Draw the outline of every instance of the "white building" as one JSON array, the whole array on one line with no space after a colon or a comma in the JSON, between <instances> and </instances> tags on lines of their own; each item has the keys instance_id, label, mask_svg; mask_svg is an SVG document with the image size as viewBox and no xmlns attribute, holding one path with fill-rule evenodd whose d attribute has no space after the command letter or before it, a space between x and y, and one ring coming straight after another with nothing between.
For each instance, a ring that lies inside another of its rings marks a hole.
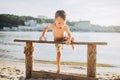
<instances>
[{"instance_id":1,"label":"white building","mask_svg":"<svg viewBox=\"0 0 120 80\"><path fill-rule=\"evenodd\" d=\"M10 27L3 27L3 30L8 31L6 30L10 30Z\"/></svg>"},{"instance_id":2,"label":"white building","mask_svg":"<svg viewBox=\"0 0 120 80\"><path fill-rule=\"evenodd\" d=\"M14 31L17 31L18 29L18 27L12 27L13 32Z\"/></svg>"},{"instance_id":3,"label":"white building","mask_svg":"<svg viewBox=\"0 0 120 80\"><path fill-rule=\"evenodd\" d=\"M37 24L36 20L29 20L24 22L25 26L36 26Z\"/></svg>"},{"instance_id":4,"label":"white building","mask_svg":"<svg viewBox=\"0 0 120 80\"><path fill-rule=\"evenodd\" d=\"M35 27L29 26L18 26L18 30L21 31L34 31L35 29Z\"/></svg>"},{"instance_id":5,"label":"white building","mask_svg":"<svg viewBox=\"0 0 120 80\"><path fill-rule=\"evenodd\" d=\"M36 26L35 29L37 31L42 31L44 28L45 27L51 24L49 23L44 23L40 24L37 24L37 28Z\"/></svg>"},{"instance_id":6,"label":"white building","mask_svg":"<svg viewBox=\"0 0 120 80\"><path fill-rule=\"evenodd\" d=\"M77 23L76 21L75 27L77 27L79 29L86 30L90 30L91 28L91 26L90 21L78 21Z\"/></svg>"},{"instance_id":7,"label":"white building","mask_svg":"<svg viewBox=\"0 0 120 80\"><path fill-rule=\"evenodd\" d=\"M41 23L43 24L38 24L35 26L18 26L18 30L21 31L42 31L43 30L45 26L50 25L50 23Z\"/></svg>"},{"instance_id":8,"label":"white building","mask_svg":"<svg viewBox=\"0 0 120 80\"><path fill-rule=\"evenodd\" d=\"M38 16L38 18L43 19L49 19L45 16Z\"/></svg>"}]
</instances>

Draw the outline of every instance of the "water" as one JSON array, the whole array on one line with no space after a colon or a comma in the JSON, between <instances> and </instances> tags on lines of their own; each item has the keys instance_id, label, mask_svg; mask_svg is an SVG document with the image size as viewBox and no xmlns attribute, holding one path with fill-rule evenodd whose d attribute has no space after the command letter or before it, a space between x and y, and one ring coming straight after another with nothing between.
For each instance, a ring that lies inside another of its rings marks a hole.
<instances>
[{"instance_id":1,"label":"water","mask_svg":"<svg viewBox=\"0 0 120 80\"><path fill-rule=\"evenodd\" d=\"M75 41L84 42L90 42L99 41L106 42L108 43L107 47L106 45L98 45L97 48L97 63L104 63L114 65L120 67L120 33L104 33L86 32L72 32L73 37L74 35ZM41 32L0 32L0 61L16 61L20 62L20 60L25 58L24 55L23 51L25 46L25 43L15 42L12 40L17 39L25 39L34 40L38 40L40 35L41 35ZM62 52L62 56L61 60L64 61L82 62L87 62L87 46L85 45L77 45L75 46L75 50L72 50L71 46L68 46L64 45L64 50ZM35 50L34 51L34 59L41 60L48 60L55 61L56 59L56 52L54 44L42 44L34 43ZM46 36L48 40L53 40L52 34L51 32L47 32Z\"/></svg>"}]
</instances>

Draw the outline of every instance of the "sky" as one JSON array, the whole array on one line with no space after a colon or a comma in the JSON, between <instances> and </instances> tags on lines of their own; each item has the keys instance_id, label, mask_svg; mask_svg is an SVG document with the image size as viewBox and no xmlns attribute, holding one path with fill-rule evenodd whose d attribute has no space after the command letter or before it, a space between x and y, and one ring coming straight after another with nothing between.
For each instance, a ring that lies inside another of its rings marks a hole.
<instances>
[{"instance_id":1,"label":"sky","mask_svg":"<svg viewBox=\"0 0 120 80\"><path fill-rule=\"evenodd\" d=\"M41 15L43 16L47 16L49 18L54 18L54 15L57 10L61 10L61 9L66 11L67 15L67 19L71 21L88 20L90 20L91 24L103 25L104 26L116 25L120 25L120 0L0 0L0 14L13 14L21 16L31 16L36 17Z\"/></svg>"}]
</instances>

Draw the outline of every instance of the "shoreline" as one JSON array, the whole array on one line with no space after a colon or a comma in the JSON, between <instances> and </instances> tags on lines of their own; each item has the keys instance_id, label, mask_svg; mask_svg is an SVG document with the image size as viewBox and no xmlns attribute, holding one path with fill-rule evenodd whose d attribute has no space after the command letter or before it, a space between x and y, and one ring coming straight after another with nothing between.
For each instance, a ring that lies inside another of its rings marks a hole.
<instances>
[{"instance_id":1,"label":"shoreline","mask_svg":"<svg viewBox=\"0 0 120 80\"><path fill-rule=\"evenodd\" d=\"M7 80L13 79L14 80L25 80L25 63L15 62L10 62L0 61L0 79ZM96 77L100 80L113 80L117 79L115 80L120 80L120 68L114 67L97 67L96 70ZM69 65L63 64L65 65L61 65L61 72L66 73L77 74L81 74L86 75L87 71L86 67L75 65ZM55 64L51 64L45 63L47 64L39 63L34 63L33 66L33 70L40 71L40 70L45 71L52 71L56 72L56 66ZM31 78L30 80L32 80Z\"/></svg>"},{"instance_id":2,"label":"shoreline","mask_svg":"<svg viewBox=\"0 0 120 80\"><path fill-rule=\"evenodd\" d=\"M61 61L61 65L69 65L70 67L70 65L83 66L83 67L87 66L87 62L80 62L66 61ZM57 61L47 60L41 60L35 59L34 58L33 63L37 63L48 64L54 64L55 66L56 62ZM96 63L96 67L114 67L118 68L116 67L120 68L119 66L112 65L110 64L100 63ZM13 61L15 62L19 62L24 63L25 61L25 59L20 59L17 61Z\"/></svg>"},{"instance_id":3,"label":"shoreline","mask_svg":"<svg viewBox=\"0 0 120 80\"><path fill-rule=\"evenodd\" d=\"M87 66L87 63L85 62L77 62L65 61L61 61L61 65L74 65ZM44 60L34 60L35 63L41 63L48 64L46 63L52 64L56 64L56 61ZM101 63L97 63L96 66L99 67L118 67L113 65Z\"/></svg>"}]
</instances>

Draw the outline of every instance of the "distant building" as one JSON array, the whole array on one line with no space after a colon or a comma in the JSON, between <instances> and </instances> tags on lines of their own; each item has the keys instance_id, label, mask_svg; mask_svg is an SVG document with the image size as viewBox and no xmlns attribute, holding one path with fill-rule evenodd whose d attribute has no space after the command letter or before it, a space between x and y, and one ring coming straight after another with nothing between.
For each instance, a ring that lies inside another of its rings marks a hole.
<instances>
[{"instance_id":1,"label":"distant building","mask_svg":"<svg viewBox=\"0 0 120 80\"><path fill-rule=\"evenodd\" d=\"M38 16L38 18L43 19L49 19L45 16Z\"/></svg>"},{"instance_id":2,"label":"distant building","mask_svg":"<svg viewBox=\"0 0 120 80\"><path fill-rule=\"evenodd\" d=\"M17 31L18 29L18 27L12 27L13 32L14 31Z\"/></svg>"},{"instance_id":3,"label":"distant building","mask_svg":"<svg viewBox=\"0 0 120 80\"><path fill-rule=\"evenodd\" d=\"M75 23L75 27L79 28L77 29L86 30L90 30L91 28L91 26L90 21L79 21Z\"/></svg>"},{"instance_id":4,"label":"distant building","mask_svg":"<svg viewBox=\"0 0 120 80\"><path fill-rule=\"evenodd\" d=\"M25 26L36 26L37 24L36 20L29 20L24 22Z\"/></svg>"},{"instance_id":5,"label":"distant building","mask_svg":"<svg viewBox=\"0 0 120 80\"><path fill-rule=\"evenodd\" d=\"M3 30L7 31L10 30L10 27L3 27Z\"/></svg>"},{"instance_id":6,"label":"distant building","mask_svg":"<svg viewBox=\"0 0 120 80\"><path fill-rule=\"evenodd\" d=\"M50 25L50 23L41 23L43 24L38 24L36 28L35 26L35 31L42 31L43 30L45 26Z\"/></svg>"},{"instance_id":7,"label":"distant building","mask_svg":"<svg viewBox=\"0 0 120 80\"><path fill-rule=\"evenodd\" d=\"M42 31L43 30L45 26L50 25L50 23L41 23L43 24L38 24L34 27L35 26L18 26L18 30L21 31Z\"/></svg>"},{"instance_id":8,"label":"distant building","mask_svg":"<svg viewBox=\"0 0 120 80\"><path fill-rule=\"evenodd\" d=\"M18 30L21 31L34 31L34 28L36 27L28 26L18 26Z\"/></svg>"}]
</instances>

